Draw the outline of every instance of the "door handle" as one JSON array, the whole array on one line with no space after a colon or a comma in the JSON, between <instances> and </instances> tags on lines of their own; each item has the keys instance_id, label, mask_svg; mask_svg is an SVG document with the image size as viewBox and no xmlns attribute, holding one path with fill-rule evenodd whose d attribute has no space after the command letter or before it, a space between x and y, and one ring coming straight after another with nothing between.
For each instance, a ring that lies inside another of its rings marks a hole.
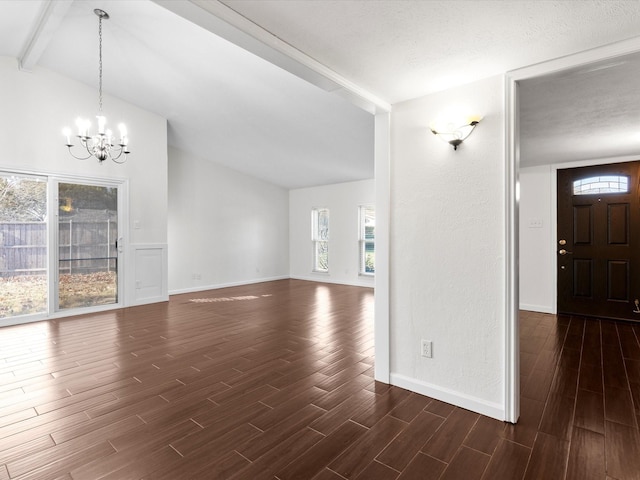
<instances>
[{"instance_id":1,"label":"door handle","mask_svg":"<svg viewBox=\"0 0 640 480\"><path fill-rule=\"evenodd\" d=\"M563 255L572 254L573 252L568 251L564 249L562 249L557 252L561 255Z\"/></svg>"}]
</instances>

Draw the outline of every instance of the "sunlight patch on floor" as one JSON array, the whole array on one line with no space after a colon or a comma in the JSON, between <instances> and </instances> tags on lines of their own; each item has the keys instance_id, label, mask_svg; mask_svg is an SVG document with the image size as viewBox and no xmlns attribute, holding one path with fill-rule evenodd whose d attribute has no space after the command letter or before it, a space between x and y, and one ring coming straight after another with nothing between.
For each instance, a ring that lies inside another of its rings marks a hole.
<instances>
[{"instance_id":1,"label":"sunlight patch on floor","mask_svg":"<svg viewBox=\"0 0 640 480\"><path fill-rule=\"evenodd\" d=\"M253 300L266 297L270 297L273 295L269 294L267 295L255 296L251 295L245 296L227 297L207 298L190 299L190 302L197 303L207 303L224 302L228 302L246 300Z\"/></svg>"}]
</instances>

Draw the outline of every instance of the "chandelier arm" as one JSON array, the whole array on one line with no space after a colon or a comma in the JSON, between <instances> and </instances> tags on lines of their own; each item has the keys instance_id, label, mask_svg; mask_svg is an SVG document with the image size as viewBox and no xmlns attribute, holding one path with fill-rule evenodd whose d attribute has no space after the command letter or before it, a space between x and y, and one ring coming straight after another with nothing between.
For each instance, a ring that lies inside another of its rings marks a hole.
<instances>
[{"instance_id":1,"label":"chandelier arm","mask_svg":"<svg viewBox=\"0 0 640 480\"><path fill-rule=\"evenodd\" d=\"M74 154L71 149L75 146L73 145L67 145L70 155L76 159L81 160L86 160L94 156L87 148L88 156L86 157L79 157Z\"/></svg>"},{"instance_id":2,"label":"chandelier arm","mask_svg":"<svg viewBox=\"0 0 640 480\"><path fill-rule=\"evenodd\" d=\"M117 156L114 157L111 150L109 152L109 158L116 163L121 164L125 163L126 161L127 156L128 152L124 150L124 146L120 146ZM124 154L125 156L122 161L117 160Z\"/></svg>"},{"instance_id":3,"label":"chandelier arm","mask_svg":"<svg viewBox=\"0 0 640 480\"><path fill-rule=\"evenodd\" d=\"M119 164L123 164L127 161L126 153L125 156L122 160L118 160L119 157L120 159L121 154L120 154L116 157L115 158L110 156L111 160L115 163Z\"/></svg>"}]
</instances>

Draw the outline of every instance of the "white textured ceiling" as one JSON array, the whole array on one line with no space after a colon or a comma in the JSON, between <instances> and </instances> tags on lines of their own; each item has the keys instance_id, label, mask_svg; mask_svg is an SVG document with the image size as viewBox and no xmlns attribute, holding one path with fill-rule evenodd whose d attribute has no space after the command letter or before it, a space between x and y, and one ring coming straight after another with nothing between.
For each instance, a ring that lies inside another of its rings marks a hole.
<instances>
[{"instance_id":1,"label":"white textured ceiling","mask_svg":"<svg viewBox=\"0 0 640 480\"><path fill-rule=\"evenodd\" d=\"M224 4L298 49L390 103L395 103L544 61L640 35L640 1L636 0L306 0L222 0Z\"/></svg>"},{"instance_id":2,"label":"white textured ceiling","mask_svg":"<svg viewBox=\"0 0 640 480\"><path fill-rule=\"evenodd\" d=\"M519 87L520 105L520 130L521 134L520 151L523 165L527 166L552 164L582 160L640 155L640 88L638 82L640 75L640 52L613 58L569 69L553 74L521 81Z\"/></svg>"},{"instance_id":3,"label":"white textured ceiling","mask_svg":"<svg viewBox=\"0 0 640 480\"><path fill-rule=\"evenodd\" d=\"M97 68L96 21L92 8L103 8L112 18L104 23L105 91L168 118L170 144L194 154L288 188L373 178L373 116L344 99L336 83L352 85L384 102L394 103L529 65L637 36L640 13L639 0L334 0L101 0L63 0L53 3L62 14L39 39L40 55L30 55L35 63L96 87ZM640 107L633 82L621 84L617 80L638 78L637 62L629 62L624 73L616 73L618 66L599 70L590 83L584 74L579 82L566 83L562 75L523 82L523 123L522 150L541 158L576 156L576 146L606 119L615 127L598 138L598 153L619 152L620 138L629 138ZM21 56L48 1L41 0L0 0L0 55ZM246 35L240 43L252 53L230 43L240 37L228 33L235 28ZM309 75L309 64L322 74Z\"/></svg>"}]
</instances>

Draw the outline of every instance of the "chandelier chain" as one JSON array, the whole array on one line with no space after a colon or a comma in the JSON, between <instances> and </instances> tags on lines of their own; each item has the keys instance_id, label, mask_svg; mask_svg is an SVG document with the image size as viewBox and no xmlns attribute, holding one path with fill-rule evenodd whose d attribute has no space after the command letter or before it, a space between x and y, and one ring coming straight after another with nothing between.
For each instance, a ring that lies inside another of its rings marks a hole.
<instances>
[{"instance_id":1,"label":"chandelier chain","mask_svg":"<svg viewBox=\"0 0 640 480\"><path fill-rule=\"evenodd\" d=\"M103 67L102 52L102 18L103 17L99 16L99 110L101 113L103 109L102 88Z\"/></svg>"}]
</instances>

